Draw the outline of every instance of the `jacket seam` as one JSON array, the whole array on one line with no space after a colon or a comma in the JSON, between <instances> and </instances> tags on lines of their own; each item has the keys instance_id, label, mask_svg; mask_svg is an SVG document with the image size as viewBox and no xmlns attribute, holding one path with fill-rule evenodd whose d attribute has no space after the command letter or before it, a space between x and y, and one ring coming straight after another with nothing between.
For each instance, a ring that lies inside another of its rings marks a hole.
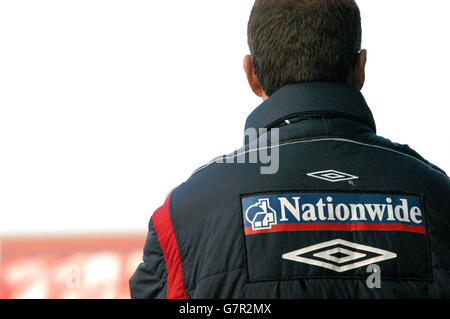
<instances>
[{"instance_id":1,"label":"jacket seam","mask_svg":"<svg viewBox=\"0 0 450 319\"><path fill-rule=\"evenodd\" d=\"M239 270L243 270L246 268L243 266L239 266L241 267L231 269L224 271L219 272L214 274L207 275L203 277L199 278L199 279L196 284L194 288L192 288L192 289L194 292L199 283L206 279L223 274L228 273Z\"/></svg>"},{"instance_id":2,"label":"jacket seam","mask_svg":"<svg viewBox=\"0 0 450 319\"><path fill-rule=\"evenodd\" d=\"M293 142L285 142L295 139L288 139L284 142L280 144L266 147L247 150L233 155L234 156L225 156L227 155L217 157L208 163L194 171L192 175L193 175L215 163L218 159L222 158L229 159L244 155L250 152L271 149L276 147L280 147L294 145L304 143L323 142L330 141L351 143L356 144L362 146L370 147L393 152L413 159L425 165L431 169L438 171L426 162L425 161L414 156L388 147L372 144L351 139L347 137L342 137L336 136L332 137L328 136L320 136L313 139L306 139L296 140Z\"/></svg>"}]
</instances>

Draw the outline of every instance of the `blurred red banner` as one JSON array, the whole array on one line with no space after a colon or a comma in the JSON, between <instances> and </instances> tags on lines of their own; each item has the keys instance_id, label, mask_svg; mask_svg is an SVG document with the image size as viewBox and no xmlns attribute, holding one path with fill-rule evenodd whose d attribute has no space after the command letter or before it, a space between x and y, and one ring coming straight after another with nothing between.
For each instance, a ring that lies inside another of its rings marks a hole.
<instances>
[{"instance_id":1,"label":"blurred red banner","mask_svg":"<svg viewBox=\"0 0 450 319\"><path fill-rule=\"evenodd\" d=\"M132 235L112 235L76 236L72 237L62 236L35 238L8 238L0 239L0 298L5 299L119 299L130 298L128 281L142 259L142 253L146 235L134 234Z\"/></svg>"}]
</instances>

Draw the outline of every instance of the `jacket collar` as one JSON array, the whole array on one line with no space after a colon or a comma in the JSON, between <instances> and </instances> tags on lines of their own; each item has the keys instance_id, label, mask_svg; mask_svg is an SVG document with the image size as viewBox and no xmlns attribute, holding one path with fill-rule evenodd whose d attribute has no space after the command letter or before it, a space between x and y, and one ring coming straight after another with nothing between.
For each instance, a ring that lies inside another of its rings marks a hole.
<instances>
[{"instance_id":1,"label":"jacket collar","mask_svg":"<svg viewBox=\"0 0 450 319\"><path fill-rule=\"evenodd\" d=\"M354 87L346 83L330 82L312 82L287 85L276 92L267 100L254 110L247 118L245 129L253 128L257 129L262 128L270 129L282 125L287 120L294 118L322 118L341 117L357 121L366 125L376 133L376 127L373 116L362 94Z\"/></svg>"}]
</instances>

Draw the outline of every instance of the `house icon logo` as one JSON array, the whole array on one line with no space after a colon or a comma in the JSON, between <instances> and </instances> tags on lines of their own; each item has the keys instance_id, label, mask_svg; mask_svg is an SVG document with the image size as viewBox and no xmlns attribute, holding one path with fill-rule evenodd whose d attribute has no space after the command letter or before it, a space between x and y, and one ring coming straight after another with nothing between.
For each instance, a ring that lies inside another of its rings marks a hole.
<instances>
[{"instance_id":1,"label":"house icon logo","mask_svg":"<svg viewBox=\"0 0 450 319\"><path fill-rule=\"evenodd\" d=\"M271 206L270 208L270 203L269 198L258 199L258 201L256 204L252 205L245 211L245 215L246 221L252 225L252 229L255 230L267 229L271 229L273 225L277 224L276 212Z\"/></svg>"}]
</instances>

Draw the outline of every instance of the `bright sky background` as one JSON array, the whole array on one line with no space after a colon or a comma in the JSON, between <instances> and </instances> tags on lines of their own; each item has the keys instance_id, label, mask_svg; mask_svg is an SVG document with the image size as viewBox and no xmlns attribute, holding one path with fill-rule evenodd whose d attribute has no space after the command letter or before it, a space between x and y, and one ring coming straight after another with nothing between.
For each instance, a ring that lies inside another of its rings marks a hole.
<instances>
[{"instance_id":1,"label":"bright sky background","mask_svg":"<svg viewBox=\"0 0 450 319\"><path fill-rule=\"evenodd\" d=\"M246 27L253 0L182 0L162 1L112 0L0 0L0 235L146 231L150 215L163 201L168 192L188 178L192 171L216 156L230 152L241 145L245 118L260 102L248 88L242 66L243 56L247 54ZM448 76L450 72L448 32L450 25L448 1L395 0L387 1L359 0L363 21L363 45L368 51L367 80L363 93L374 114L379 134L399 143L408 144L428 160L450 173L449 86Z\"/></svg>"}]
</instances>

